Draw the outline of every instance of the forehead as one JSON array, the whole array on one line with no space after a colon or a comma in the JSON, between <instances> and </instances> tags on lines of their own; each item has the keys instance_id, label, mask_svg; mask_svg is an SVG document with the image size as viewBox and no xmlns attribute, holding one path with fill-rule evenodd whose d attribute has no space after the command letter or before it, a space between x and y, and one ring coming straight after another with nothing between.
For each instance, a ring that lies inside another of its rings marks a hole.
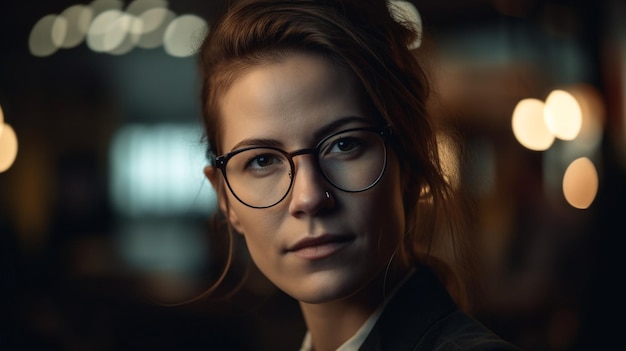
<instances>
[{"instance_id":1,"label":"forehead","mask_svg":"<svg viewBox=\"0 0 626 351\"><path fill-rule=\"evenodd\" d=\"M327 124L332 123L337 119L348 116L356 116L371 118L371 111L367 107L365 96L360 83L352 72L334 63L323 56L305 53L292 53L279 59L250 66L240 73L225 92L220 104L221 144L222 152L228 152L236 144L246 138L270 138L285 142L291 137L305 137Z\"/></svg>"}]
</instances>

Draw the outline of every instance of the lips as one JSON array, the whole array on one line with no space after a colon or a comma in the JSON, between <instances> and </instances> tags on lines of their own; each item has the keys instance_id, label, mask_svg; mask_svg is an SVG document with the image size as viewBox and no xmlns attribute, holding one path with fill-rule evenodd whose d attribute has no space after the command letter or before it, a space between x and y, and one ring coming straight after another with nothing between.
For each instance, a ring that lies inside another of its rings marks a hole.
<instances>
[{"instance_id":1,"label":"lips","mask_svg":"<svg viewBox=\"0 0 626 351\"><path fill-rule=\"evenodd\" d=\"M330 235L326 234L316 237L304 238L287 249L287 253L292 253L299 257L311 260L321 259L332 255L346 246L352 241L354 240L354 236L350 235Z\"/></svg>"}]
</instances>

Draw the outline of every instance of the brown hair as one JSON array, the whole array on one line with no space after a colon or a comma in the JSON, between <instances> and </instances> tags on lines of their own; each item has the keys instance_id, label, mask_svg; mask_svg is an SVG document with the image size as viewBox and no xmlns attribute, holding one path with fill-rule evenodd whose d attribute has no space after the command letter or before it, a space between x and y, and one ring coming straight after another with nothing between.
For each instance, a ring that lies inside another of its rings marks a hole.
<instances>
[{"instance_id":1,"label":"brown hair","mask_svg":"<svg viewBox=\"0 0 626 351\"><path fill-rule=\"evenodd\" d=\"M474 266L472 241L465 237L469 223L462 200L444 177L439 158L436 133L426 108L430 87L418 55L408 47L420 35L410 26L393 19L386 1L338 0L297 0L281 1L259 0L241 2L228 9L212 26L200 52L200 66L202 77L202 109L209 154L219 154L220 116L220 99L233 81L248 68L259 64L276 61L294 51L310 52L322 55L353 72L360 81L383 123L390 125L393 132L391 145L399 160L403 179L407 180L404 186L404 205L408 228L403 247L403 255L431 266L448 288L452 296L462 308L468 309L468 282L472 279Z\"/></svg>"}]
</instances>

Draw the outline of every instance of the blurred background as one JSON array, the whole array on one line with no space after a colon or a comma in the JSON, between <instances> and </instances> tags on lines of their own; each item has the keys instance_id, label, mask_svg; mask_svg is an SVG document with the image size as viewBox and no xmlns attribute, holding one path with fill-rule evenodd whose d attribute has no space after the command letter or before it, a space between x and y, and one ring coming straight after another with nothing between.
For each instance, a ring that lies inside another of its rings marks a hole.
<instances>
[{"instance_id":1,"label":"blurred background","mask_svg":"<svg viewBox=\"0 0 626 351\"><path fill-rule=\"evenodd\" d=\"M194 53L222 1L178 0L96 0L88 3L74 0L29 1L0 2L0 349L91 350L220 350L297 350L305 330L297 305L247 266L245 255L235 253L233 274L221 276L230 241L212 231L210 216L215 211L214 194L201 173L205 162L199 108L199 84ZM450 135L440 135L451 180L474 195L478 205L476 240L480 243L485 292L476 316L500 335L527 350L583 350L613 347L622 328L623 254L626 153L626 112L624 108L626 73L626 4L619 0L499 0L437 1L413 0L425 32L420 47L432 73L434 94L430 109L443 124L456 128L466 150L455 146ZM220 278L225 283L212 296L178 306L167 305L198 296Z\"/></svg>"}]
</instances>

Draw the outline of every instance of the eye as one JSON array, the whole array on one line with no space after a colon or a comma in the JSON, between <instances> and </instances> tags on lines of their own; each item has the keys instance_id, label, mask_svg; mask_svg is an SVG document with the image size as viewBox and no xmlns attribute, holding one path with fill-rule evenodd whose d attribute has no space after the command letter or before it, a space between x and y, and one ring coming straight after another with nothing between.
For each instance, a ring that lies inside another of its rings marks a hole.
<instances>
[{"instance_id":1,"label":"eye","mask_svg":"<svg viewBox=\"0 0 626 351\"><path fill-rule=\"evenodd\" d=\"M342 161L354 160L361 157L367 152L368 146L368 140L357 134L347 135L343 135L328 141L328 144L320 150L320 158L327 161L333 160Z\"/></svg>"},{"instance_id":2,"label":"eye","mask_svg":"<svg viewBox=\"0 0 626 351\"><path fill-rule=\"evenodd\" d=\"M357 149L362 143L358 138L352 137L345 137L335 141L331 146L329 152L348 152Z\"/></svg>"},{"instance_id":3,"label":"eye","mask_svg":"<svg viewBox=\"0 0 626 351\"><path fill-rule=\"evenodd\" d=\"M274 166L272 165L283 164L279 156L275 154L269 153L261 154L249 157L248 161L246 163L245 168L250 169L259 169Z\"/></svg>"}]
</instances>

